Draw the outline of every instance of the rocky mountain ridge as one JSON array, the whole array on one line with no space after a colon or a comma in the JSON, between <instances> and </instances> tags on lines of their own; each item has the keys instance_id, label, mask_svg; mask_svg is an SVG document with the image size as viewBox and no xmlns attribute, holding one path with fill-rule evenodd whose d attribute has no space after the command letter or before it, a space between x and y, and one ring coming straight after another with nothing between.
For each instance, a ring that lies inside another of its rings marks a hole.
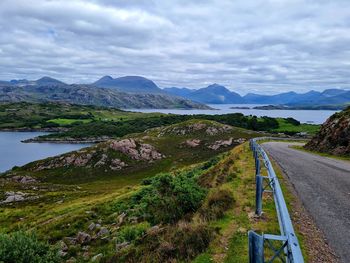
<instances>
[{"instance_id":1,"label":"rocky mountain ridge","mask_svg":"<svg viewBox=\"0 0 350 263\"><path fill-rule=\"evenodd\" d=\"M182 108L189 109L193 108L200 109L210 109L205 105L186 99L165 94L143 93L136 93L132 94L106 88L98 88L92 85L76 84L69 85L54 79L45 77L33 82L25 81L20 82L20 84L12 84L10 83L0 84L0 102L18 102L22 101L31 102L65 102L74 104L91 105L112 107L119 108Z\"/></svg>"}]
</instances>

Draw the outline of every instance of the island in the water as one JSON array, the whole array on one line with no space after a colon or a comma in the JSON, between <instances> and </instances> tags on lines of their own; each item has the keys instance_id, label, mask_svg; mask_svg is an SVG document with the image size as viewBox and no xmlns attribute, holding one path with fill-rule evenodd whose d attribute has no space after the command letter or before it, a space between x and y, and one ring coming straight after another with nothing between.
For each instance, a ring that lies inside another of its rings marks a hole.
<instances>
[{"instance_id":1,"label":"island in the water","mask_svg":"<svg viewBox=\"0 0 350 263\"><path fill-rule=\"evenodd\" d=\"M257 106L253 107L253 109L262 110L341 110L345 108L347 106L345 105L311 105L297 106L277 105L266 105L262 106Z\"/></svg>"}]
</instances>

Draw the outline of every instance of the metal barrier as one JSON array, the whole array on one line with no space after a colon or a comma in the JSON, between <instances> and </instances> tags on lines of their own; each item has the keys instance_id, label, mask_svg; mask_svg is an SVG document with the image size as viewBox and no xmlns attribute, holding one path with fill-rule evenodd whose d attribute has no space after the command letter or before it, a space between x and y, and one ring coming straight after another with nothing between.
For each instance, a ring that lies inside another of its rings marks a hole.
<instances>
[{"instance_id":1,"label":"metal barrier","mask_svg":"<svg viewBox=\"0 0 350 263\"><path fill-rule=\"evenodd\" d=\"M292 224L279 182L271 163L266 153L263 149L257 142L259 140L269 140L274 139L281 140L281 138L261 137L261 138L250 139L250 147L253 152L253 155L255 159L256 175L256 215L260 216L262 213L262 197L264 192L272 192L276 208L280 229L280 235L276 235L264 234L260 235L252 231L248 231L249 245L249 259L250 263L255 263L272 262L277 259L283 262L294 263L303 263L304 261L298 240L294 231ZM272 250L272 256L266 262L265 259L264 250L265 246ZM261 161L267 170L267 176L263 176L260 174L261 166ZM276 247L276 243L280 244Z\"/></svg>"}]
</instances>

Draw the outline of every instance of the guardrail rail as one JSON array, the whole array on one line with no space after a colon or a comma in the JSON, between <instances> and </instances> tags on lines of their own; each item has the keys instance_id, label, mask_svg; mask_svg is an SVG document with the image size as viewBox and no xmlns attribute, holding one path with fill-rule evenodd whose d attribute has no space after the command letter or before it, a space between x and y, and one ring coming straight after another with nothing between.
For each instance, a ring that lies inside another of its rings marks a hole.
<instances>
[{"instance_id":1,"label":"guardrail rail","mask_svg":"<svg viewBox=\"0 0 350 263\"><path fill-rule=\"evenodd\" d=\"M261 217L262 211L262 198L264 192L272 192L276 208L280 229L280 235L264 234L260 235L253 231L248 231L249 245L249 259L250 263L254 263L273 262L278 259L282 262L293 263L303 263L304 261L299 243L295 233L283 194L277 177L268 156L262 147L257 142L261 140L281 140L281 138L261 137L261 138L250 139L250 146L255 160L256 190L256 215ZM267 171L267 176L262 176L260 173L262 163ZM265 247L271 249L272 253L269 253L267 261L265 258L266 256L264 252Z\"/></svg>"}]
</instances>

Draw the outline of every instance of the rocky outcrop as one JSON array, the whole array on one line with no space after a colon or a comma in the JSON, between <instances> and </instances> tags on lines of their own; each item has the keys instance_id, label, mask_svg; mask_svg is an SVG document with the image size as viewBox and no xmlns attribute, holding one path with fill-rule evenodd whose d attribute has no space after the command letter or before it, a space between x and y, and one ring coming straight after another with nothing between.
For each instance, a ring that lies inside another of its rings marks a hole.
<instances>
[{"instance_id":1,"label":"rocky outcrop","mask_svg":"<svg viewBox=\"0 0 350 263\"><path fill-rule=\"evenodd\" d=\"M233 138L229 138L228 140L223 140L215 141L214 144L208 146L209 149L217 150L221 147L226 147L232 145L233 141Z\"/></svg>"},{"instance_id":2,"label":"rocky outcrop","mask_svg":"<svg viewBox=\"0 0 350 263\"><path fill-rule=\"evenodd\" d=\"M221 127L217 127L211 126L206 129L206 134L211 136L227 132L233 129L231 128L233 127L226 125L222 125Z\"/></svg>"},{"instance_id":3,"label":"rocky outcrop","mask_svg":"<svg viewBox=\"0 0 350 263\"><path fill-rule=\"evenodd\" d=\"M36 183L37 181L37 180L30 176L22 176L18 175L14 176L8 179L14 182L16 182L22 184L27 184Z\"/></svg>"},{"instance_id":4,"label":"rocky outcrop","mask_svg":"<svg viewBox=\"0 0 350 263\"><path fill-rule=\"evenodd\" d=\"M191 122L181 126L179 125L175 125L163 128L161 128L158 137L162 137L162 136L171 134L172 135L186 135L193 134L197 132L202 132L206 134L207 135L212 136L228 132L234 128L232 126L215 123L198 122L192 123Z\"/></svg>"},{"instance_id":5,"label":"rocky outcrop","mask_svg":"<svg viewBox=\"0 0 350 263\"><path fill-rule=\"evenodd\" d=\"M20 192L21 191L16 192L12 191L7 191L9 192L5 192L5 200L1 201L0 203L5 204L9 203L20 202L28 200L33 200L38 198L40 197L32 194Z\"/></svg>"},{"instance_id":6,"label":"rocky outcrop","mask_svg":"<svg viewBox=\"0 0 350 263\"><path fill-rule=\"evenodd\" d=\"M165 156L158 152L154 146L136 141L135 139L129 138L130 139L116 140L111 140L105 143L102 143L93 147L74 152L57 157L51 158L38 163L32 170L37 171L46 169L50 169L62 167L101 167L115 171L120 170L129 165L124 161L119 158L115 158L111 152L115 151L120 153L133 160L151 162L164 158ZM30 182L30 178L26 177L25 179L20 179Z\"/></svg>"},{"instance_id":7,"label":"rocky outcrop","mask_svg":"<svg viewBox=\"0 0 350 263\"><path fill-rule=\"evenodd\" d=\"M117 140L112 141L110 145L110 148L114 150L119 151L123 153L133 159L136 160L150 161L162 159L163 155L157 151L156 150L152 145L148 144L141 144L143 143L138 144L134 139L124 139L119 141Z\"/></svg>"},{"instance_id":8,"label":"rocky outcrop","mask_svg":"<svg viewBox=\"0 0 350 263\"><path fill-rule=\"evenodd\" d=\"M119 159L114 159L111 161L111 165L109 167L110 169L116 171L114 170L118 170L122 169L122 168L127 166L127 164Z\"/></svg>"},{"instance_id":9,"label":"rocky outcrop","mask_svg":"<svg viewBox=\"0 0 350 263\"><path fill-rule=\"evenodd\" d=\"M322 126L320 130L305 146L306 149L338 155L350 155L350 107L345 110L341 112L335 114L330 117Z\"/></svg>"},{"instance_id":10,"label":"rocky outcrop","mask_svg":"<svg viewBox=\"0 0 350 263\"><path fill-rule=\"evenodd\" d=\"M202 140L196 139L188 139L190 140L186 140L184 143L185 145L190 147L193 148L194 148L200 145L201 141Z\"/></svg>"},{"instance_id":11,"label":"rocky outcrop","mask_svg":"<svg viewBox=\"0 0 350 263\"><path fill-rule=\"evenodd\" d=\"M243 138L239 138L234 140L233 138L229 138L228 140L220 140L216 141L212 144L208 146L208 148L213 150L217 150L222 147L226 147L230 146L234 144L240 144L245 142L247 140Z\"/></svg>"}]
</instances>

